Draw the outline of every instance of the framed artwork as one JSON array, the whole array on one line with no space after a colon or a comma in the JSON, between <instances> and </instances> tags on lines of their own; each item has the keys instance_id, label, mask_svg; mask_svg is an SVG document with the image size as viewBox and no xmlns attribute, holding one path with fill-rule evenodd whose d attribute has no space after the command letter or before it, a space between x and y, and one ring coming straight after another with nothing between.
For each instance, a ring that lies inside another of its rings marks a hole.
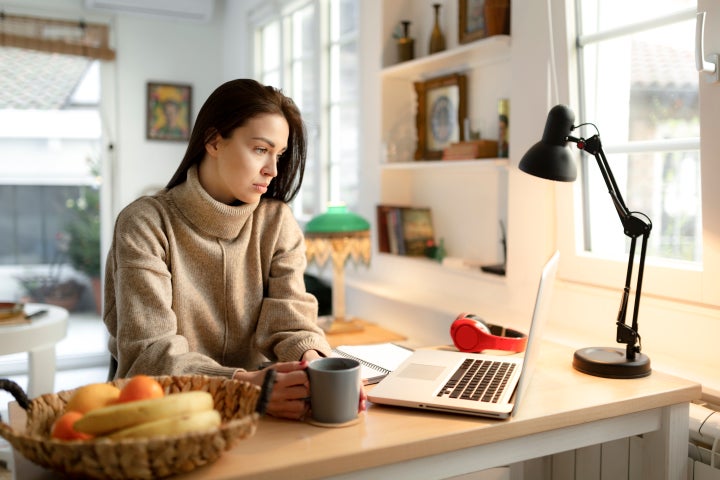
<instances>
[{"instance_id":1,"label":"framed artwork","mask_svg":"<svg viewBox=\"0 0 720 480\"><path fill-rule=\"evenodd\" d=\"M443 150L452 144L464 140L463 121L466 116L466 88L467 80L465 74L454 74L414 83L417 96L417 113L416 117L417 139L417 146L414 158L418 160L429 160L442 158Z\"/></svg>"},{"instance_id":2,"label":"framed artwork","mask_svg":"<svg viewBox=\"0 0 720 480\"><path fill-rule=\"evenodd\" d=\"M183 84L147 82L147 119L146 138L153 140L184 141L189 140L191 125L192 85Z\"/></svg>"},{"instance_id":3,"label":"framed artwork","mask_svg":"<svg viewBox=\"0 0 720 480\"><path fill-rule=\"evenodd\" d=\"M482 38L486 36L486 30L484 10L486 0L459 0L459 14L458 37L459 43L464 44Z\"/></svg>"}]
</instances>

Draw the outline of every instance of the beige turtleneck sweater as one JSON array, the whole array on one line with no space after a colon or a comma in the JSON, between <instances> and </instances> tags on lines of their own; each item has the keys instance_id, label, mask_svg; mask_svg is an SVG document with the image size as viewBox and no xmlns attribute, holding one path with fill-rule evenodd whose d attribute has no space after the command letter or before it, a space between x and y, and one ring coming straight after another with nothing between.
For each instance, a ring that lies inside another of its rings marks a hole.
<instances>
[{"instance_id":1,"label":"beige turtleneck sweater","mask_svg":"<svg viewBox=\"0 0 720 480\"><path fill-rule=\"evenodd\" d=\"M266 198L255 204L229 206L214 200L199 184L196 166L188 170L187 181L173 188L133 201L118 216L106 265L104 321L110 334L109 350L118 361L117 378L142 373L152 375L206 374L230 377L238 369L253 370L264 360L299 361L305 351L314 349L327 356L331 350L317 322L317 301L305 289L303 277L306 261L303 235L287 204Z\"/></svg>"}]
</instances>

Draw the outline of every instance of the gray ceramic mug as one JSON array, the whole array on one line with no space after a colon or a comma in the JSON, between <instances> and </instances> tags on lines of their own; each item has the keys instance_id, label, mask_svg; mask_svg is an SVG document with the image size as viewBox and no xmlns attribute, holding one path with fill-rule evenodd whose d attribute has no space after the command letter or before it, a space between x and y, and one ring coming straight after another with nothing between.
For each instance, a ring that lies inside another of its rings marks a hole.
<instances>
[{"instance_id":1,"label":"gray ceramic mug","mask_svg":"<svg viewBox=\"0 0 720 480\"><path fill-rule=\"evenodd\" d=\"M345 358L329 357L314 360L308 364L307 370L310 386L310 395L312 418L315 422L334 424L349 422L357 417L361 384L361 367L359 361Z\"/></svg>"}]
</instances>

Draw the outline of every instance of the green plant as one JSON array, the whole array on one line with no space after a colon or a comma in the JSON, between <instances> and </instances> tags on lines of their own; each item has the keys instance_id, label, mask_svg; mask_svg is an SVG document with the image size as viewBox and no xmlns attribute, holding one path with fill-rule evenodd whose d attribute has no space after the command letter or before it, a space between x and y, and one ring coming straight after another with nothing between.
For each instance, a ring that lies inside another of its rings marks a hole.
<instances>
[{"instance_id":1,"label":"green plant","mask_svg":"<svg viewBox=\"0 0 720 480\"><path fill-rule=\"evenodd\" d=\"M67 254L70 263L77 270L86 274L91 277L99 277L101 268L100 249L100 227L99 192L97 188L88 186L83 188L78 199L68 201L68 207L71 211L70 220L66 223L65 228L70 237Z\"/></svg>"}]
</instances>

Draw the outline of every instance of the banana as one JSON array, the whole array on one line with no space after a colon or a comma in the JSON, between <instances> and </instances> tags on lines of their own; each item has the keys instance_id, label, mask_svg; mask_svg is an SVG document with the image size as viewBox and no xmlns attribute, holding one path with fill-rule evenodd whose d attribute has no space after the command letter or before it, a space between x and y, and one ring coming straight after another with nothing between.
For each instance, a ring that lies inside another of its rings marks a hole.
<instances>
[{"instance_id":1,"label":"banana","mask_svg":"<svg viewBox=\"0 0 720 480\"><path fill-rule=\"evenodd\" d=\"M76 431L93 435L105 435L123 429L144 423L194 412L212 410L214 406L214 400L210 393L202 391L189 391L170 394L160 398L127 402L108 406L89 411L76 421L73 427Z\"/></svg>"},{"instance_id":2,"label":"banana","mask_svg":"<svg viewBox=\"0 0 720 480\"><path fill-rule=\"evenodd\" d=\"M160 435L177 435L189 432L208 430L217 427L221 424L221 417L219 412L214 410L209 410L184 414L144 423L124 429L119 430L107 436L107 438L116 439L146 437Z\"/></svg>"}]
</instances>

